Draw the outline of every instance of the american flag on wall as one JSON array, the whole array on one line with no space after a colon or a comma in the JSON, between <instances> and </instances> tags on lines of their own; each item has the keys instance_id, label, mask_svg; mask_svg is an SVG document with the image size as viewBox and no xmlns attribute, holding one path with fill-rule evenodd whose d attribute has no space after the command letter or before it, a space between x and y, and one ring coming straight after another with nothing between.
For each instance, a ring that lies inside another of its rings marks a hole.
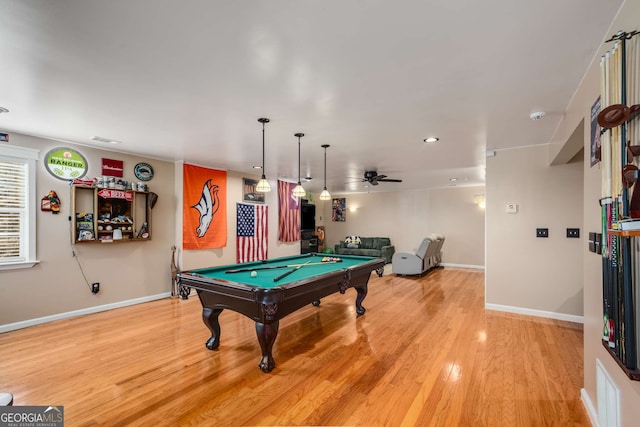
<instances>
[{"instance_id":1,"label":"american flag on wall","mask_svg":"<svg viewBox=\"0 0 640 427\"><path fill-rule=\"evenodd\" d=\"M237 262L240 263L267 259L268 239L268 206L264 205L255 205L251 204L237 203Z\"/></svg>"},{"instance_id":2,"label":"american flag on wall","mask_svg":"<svg viewBox=\"0 0 640 427\"><path fill-rule=\"evenodd\" d=\"M293 189L297 184L278 180L279 220L278 241L285 242L292 242L300 240L300 229L301 225L300 210L300 198L293 195Z\"/></svg>"}]
</instances>

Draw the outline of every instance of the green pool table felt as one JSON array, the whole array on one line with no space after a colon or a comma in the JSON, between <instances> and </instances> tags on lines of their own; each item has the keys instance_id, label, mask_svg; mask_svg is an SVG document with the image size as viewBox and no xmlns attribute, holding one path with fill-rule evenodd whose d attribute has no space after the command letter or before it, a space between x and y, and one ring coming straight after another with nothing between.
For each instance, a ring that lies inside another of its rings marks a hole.
<instances>
[{"instance_id":1,"label":"green pool table felt","mask_svg":"<svg viewBox=\"0 0 640 427\"><path fill-rule=\"evenodd\" d=\"M190 270L189 273L199 276L263 288L274 288L289 283L332 272L349 268L373 259L368 257L346 256L335 257L343 260L339 262L330 262L319 264L324 256L308 256L280 258L274 261L245 263L209 268ZM261 270L258 268L303 264L307 262L311 264L302 267L278 281L274 281L275 278L292 269L287 267ZM252 278L250 270L236 273L225 273L228 270L252 268L256 267L256 276Z\"/></svg>"}]
</instances>

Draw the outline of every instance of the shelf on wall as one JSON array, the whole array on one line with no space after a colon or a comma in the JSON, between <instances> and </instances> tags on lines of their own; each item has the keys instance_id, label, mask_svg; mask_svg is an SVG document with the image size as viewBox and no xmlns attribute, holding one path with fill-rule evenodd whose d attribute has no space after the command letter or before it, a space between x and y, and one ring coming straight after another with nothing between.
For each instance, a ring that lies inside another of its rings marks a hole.
<instances>
[{"instance_id":1,"label":"shelf on wall","mask_svg":"<svg viewBox=\"0 0 640 427\"><path fill-rule=\"evenodd\" d=\"M609 228L608 233L615 236L630 237L635 237L640 236L640 230L618 230L610 229Z\"/></svg>"},{"instance_id":2,"label":"shelf on wall","mask_svg":"<svg viewBox=\"0 0 640 427\"><path fill-rule=\"evenodd\" d=\"M627 376L632 380L640 381L640 370L633 370L626 367L615 353L609 346L605 341L601 341L603 346L610 354Z\"/></svg>"},{"instance_id":3,"label":"shelf on wall","mask_svg":"<svg viewBox=\"0 0 640 427\"><path fill-rule=\"evenodd\" d=\"M151 241L151 208L149 204L149 191L111 189L81 185L72 185L72 194L71 237L72 243L84 243L97 242L102 243L144 241ZM117 229L123 234L123 239L114 239L110 238ZM143 232L147 238L140 237ZM112 230L103 229L108 227Z\"/></svg>"}]
</instances>

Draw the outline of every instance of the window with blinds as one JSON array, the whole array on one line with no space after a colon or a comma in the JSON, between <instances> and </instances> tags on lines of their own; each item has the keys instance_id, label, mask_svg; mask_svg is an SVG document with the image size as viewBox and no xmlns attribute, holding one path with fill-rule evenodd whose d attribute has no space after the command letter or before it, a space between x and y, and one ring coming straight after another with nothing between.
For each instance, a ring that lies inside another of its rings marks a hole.
<instances>
[{"instance_id":1,"label":"window with blinds","mask_svg":"<svg viewBox=\"0 0 640 427\"><path fill-rule=\"evenodd\" d=\"M0 149L0 270L27 268L31 267L37 263L36 254L36 217L35 202L36 162L38 158L38 151L30 148L7 145L3 145Z\"/></svg>"},{"instance_id":2,"label":"window with blinds","mask_svg":"<svg viewBox=\"0 0 640 427\"><path fill-rule=\"evenodd\" d=\"M19 163L5 160L0 160L0 262L13 261L24 261L26 248L24 236L25 222L27 215L26 209L27 165L23 162Z\"/></svg>"}]
</instances>

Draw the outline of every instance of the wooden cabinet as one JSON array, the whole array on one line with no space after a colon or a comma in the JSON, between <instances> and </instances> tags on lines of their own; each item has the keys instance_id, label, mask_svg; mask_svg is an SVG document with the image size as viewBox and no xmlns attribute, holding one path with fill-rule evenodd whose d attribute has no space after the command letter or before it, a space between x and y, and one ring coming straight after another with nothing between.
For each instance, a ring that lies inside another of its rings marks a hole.
<instances>
[{"instance_id":1,"label":"wooden cabinet","mask_svg":"<svg viewBox=\"0 0 640 427\"><path fill-rule=\"evenodd\" d=\"M79 185L72 185L72 234L71 238L73 243L100 242L105 243L118 242L146 241L151 239L151 218L149 202L149 192L145 191L125 190L120 190Z\"/></svg>"}]
</instances>

